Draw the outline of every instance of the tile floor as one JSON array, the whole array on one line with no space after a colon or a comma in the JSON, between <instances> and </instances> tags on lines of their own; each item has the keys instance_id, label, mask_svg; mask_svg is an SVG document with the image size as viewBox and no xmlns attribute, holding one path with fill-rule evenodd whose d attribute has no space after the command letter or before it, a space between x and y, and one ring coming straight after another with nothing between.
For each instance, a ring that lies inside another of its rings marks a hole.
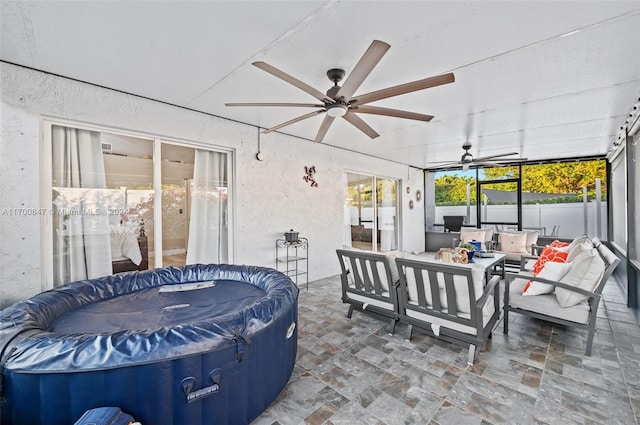
<instances>
[{"instance_id":1,"label":"tile floor","mask_svg":"<svg viewBox=\"0 0 640 425\"><path fill-rule=\"evenodd\" d=\"M387 335L388 323L357 312L349 322L345 317L348 307L341 302L339 278L335 277L310 283L308 291L301 289L299 301L299 335L297 363L290 382L270 407L254 421L252 425L327 424L390 424L462 425L467 424L640 424L640 329L627 309L619 289L611 280L604 291L604 303L600 309L592 356L584 356L585 332L555 325L510 313L509 335L503 335L501 320L488 344L479 351L474 367L466 364L467 350L429 337L415 330L411 342L404 340L406 326L399 324L395 335Z\"/></svg>"}]
</instances>

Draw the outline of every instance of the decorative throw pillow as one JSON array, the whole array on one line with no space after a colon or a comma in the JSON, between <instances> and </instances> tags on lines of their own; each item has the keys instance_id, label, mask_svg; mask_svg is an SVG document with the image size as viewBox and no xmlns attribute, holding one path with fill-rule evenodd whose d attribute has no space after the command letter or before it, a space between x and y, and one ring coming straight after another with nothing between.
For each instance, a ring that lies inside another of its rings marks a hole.
<instances>
[{"instance_id":1,"label":"decorative throw pillow","mask_svg":"<svg viewBox=\"0 0 640 425\"><path fill-rule=\"evenodd\" d=\"M527 233L517 233L503 232L499 234L499 238L500 250L504 252L517 253L528 253L527 248Z\"/></svg>"},{"instance_id":2,"label":"decorative throw pillow","mask_svg":"<svg viewBox=\"0 0 640 425\"><path fill-rule=\"evenodd\" d=\"M560 251L549 246L544 248L540 256L534 264L533 269L534 276L538 275L548 261L565 263L569 253Z\"/></svg>"},{"instance_id":3,"label":"decorative throw pillow","mask_svg":"<svg viewBox=\"0 0 640 425\"><path fill-rule=\"evenodd\" d=\"M567 247L571 244L570 243L564 242L562 242L556 239L551 244L547 245L554 248L562 248Z\"/></svg>"},{"instance_id":4,"label":"decorative throw pillow","mask_svg":"<svg viewBox=\"0 0 640 425\"><path fill-rule=\"evenodd\" d=\"M564 277L571 268L571 263L555 262L551 262L547 262L537 276L546 279L553 281L558 281ZM553 292L555 287L554 285L532 280L531 280L525 285L522 296L528 296L545 294Z\"/></svg>"},{"instance_id":5,"label":"decorative throw pillow","mask_svg":"<svg viewBox=\"0 0 640 425\"><path fill-rule=\"evenodd\" d=\"M472 240L473 240L482 242L481 249L486 249L486 245L485 243L487 239L486 230L482 229L472 229L468 230L462 227L460 233L460 238L463 244Z\"/></svg>"}]
</instances>

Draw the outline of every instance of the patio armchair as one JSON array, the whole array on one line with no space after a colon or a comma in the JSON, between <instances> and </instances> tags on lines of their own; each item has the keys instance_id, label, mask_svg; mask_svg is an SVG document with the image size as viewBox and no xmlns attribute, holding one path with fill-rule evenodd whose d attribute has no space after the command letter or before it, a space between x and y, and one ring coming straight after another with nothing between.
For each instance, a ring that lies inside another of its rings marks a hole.
<instances>
[{"instance_id":1,"label":"patio armchair","mask_svg":"<svg viewBox=\"0 0 640 425\"><path fill-rule=\"evenodd\" d=\"M582 249L568 263L546 263L540 273L535 277L529 270L506 274L504 298L504 333L508 334L509 312L522 314L531 317L587 331L586 355L591 356L598 309L603 288L620 261L618 257L602 243L594 247ZM529 282L539 285L538 295L526 295L522 293ZM600 242L596 239L591 241Z\"/></svg>"},{"instance_id":2,"label":"patio armchair","mask_svg":"<svg viewBox=\"0 0 640 425\"><path fill-rule=\"evenodd\" d=\"M485 268L470 264L445 263L434 260L427 260L414 255L396 259L400 280L398 293L399 305L399 320L408 325L406 340L410 340L414 326L434 337L468 348L468 364L474 364L477 349L483 346L487 339L491 337L492 331L500 316L499 299L499 276L495 276L485 285Z\"/></svg>"},{"instance_id":3,"label":"patio armchair","mask_svg":"<svg viewBox=\"0 0 640 425\"><path fill-rule=\"evenodd\" d=\"M349 248L336 250L341 269L342 302L350 305L347 316L351 320L354 309L381 318L389 320L390 325L389 333L393 335L398 319L398 299L397 295L398 275L394 261L396 253L377 253Z\"/></svg>"}]
</instances>

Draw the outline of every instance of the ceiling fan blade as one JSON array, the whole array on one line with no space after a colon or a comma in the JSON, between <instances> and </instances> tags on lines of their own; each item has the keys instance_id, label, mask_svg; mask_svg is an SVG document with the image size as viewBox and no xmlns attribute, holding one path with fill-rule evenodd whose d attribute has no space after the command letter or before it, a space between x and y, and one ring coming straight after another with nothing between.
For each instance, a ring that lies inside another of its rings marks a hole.
<instances>
[{"instance_id":1,"label":"ceiling fan blade","mask_svg":"<svg viewBox=\"0 0 640 425\"><path fill-rule=\"evenodd\" d=\"M326 105L322 104L300 103L277 103L259 102L254 103L225 103L225 106L230 106L234 107L238 106L263 107L263 106L268 107L323 107Z\"/></svg>"},{"instance_id":2,"label":"ceiling fan blade","mask_svg":"<svg viewBox=\"0 0 640 425\"><path fill-rule=\"evenodd\" d=\"M395 117L416 120L428 122L434 117L429 115L406 111L388 108L374 106L364 105L361 106L356 106L350 109L354 112L379 115Z\"/></svg>"},{"instance_id":3,"label":"ceiling fan blade","mask_svg":"<svg viewBox=\"0 0 640 425\"><path fill-rule=\"evenodd\" d=\"M493 155L481 157L474 159L477 161L481 161L489 159L494 159L507 156L518 155L518 152L513 152L509 153L506 153Z\"/></svg>"},{"instance_id":4,"label":"ceiling fan blade","mask_svg":"<svg viewBox=\"0 0 640 425\"><path fill-rule=\"evenodd\" d=\"M336 99L343 97L346 101L350 100L353 95L373 69L378 63L391 46L384 42L378 40L374 40L353 69L336 94Z\"/></svg>"},{"instance_id":5,"label":"ceiling fan blade","mask_svg":"<svg viewBox=\"0 0 640 425\"><path fill-rule=\"evenodd\" d=\"M262 133L268 133L279 129L289 125L315 116L321 113L324 113L324 110L317 110L293 119L275 126L268 129L263 130Z\"/></svg>"},{"instance_id":6,"label":"ceiling fan blade","mask_svg":"<svg viewBox=\"0 0 640 425\"><path fill-rule=\"evenodd\" d=\"M360 118L356 114L349 112L342 117L349 122L357 128L366 134L371 138L375 138L380 135L374 130Z\"/></svg>"},{"instance_id":7,"label":"ceiling fan blade","mask_svg":"<svg viewBox=\"0 0 640 425\"><path fill-rule=\"evenodd\" d=\"M452 73L442 75L428 78L387 88L361 95L360 95L350 101L355 105L360 105L412 92L417 91L436 86L451 83L455 81L454 74Z\"/></svg>"},{"instance_id":8,"label":"ceiling fan blade","mask_svg":"<svg viewBox=\"0 0 640 425\"><path fill-rule=\"evenodd\" d=\"M255 66L281 79L286 82L295 86L321 101L327 101L334 104L334 100L330 98L325 94L307 84L284 72L266 63L261 61L251 63Z\"/></svg>"},{"instance_id":9,"label":"ceiling fan blade","mask_svg":"<svg viewBox=\"0 0 640 425\"><path fill-rule=\"evenodd\" d=\"M461 165L460 162L444 162L432 161L434 162L429 162L427 163L434 164L429 167L430 168L447 168L459 166Z\"/></svg>"},{"instance_id":10,"label":"ceiling fan blade","mask_svg":"<svg viewBox=\"0 0 640 425\"><path fill-rule=\"evenodd\" d=\"M501 158L489 159L493 162L521 162L529 160L527 159L529 158L518 157L516 158Z\"/></svg>"},{"instance_id":11,"label":"ceiling fan blade","mask_svg":"<svg viewBox=\"0 0 640 425\"><path fill-rule=\"evenodd\" d=\"M325 136L329 128L333 122L335 118L328 115L326 115L322 122L322 123L314 140L316 142L321 142Z\"/></svg>"}]
</instances>

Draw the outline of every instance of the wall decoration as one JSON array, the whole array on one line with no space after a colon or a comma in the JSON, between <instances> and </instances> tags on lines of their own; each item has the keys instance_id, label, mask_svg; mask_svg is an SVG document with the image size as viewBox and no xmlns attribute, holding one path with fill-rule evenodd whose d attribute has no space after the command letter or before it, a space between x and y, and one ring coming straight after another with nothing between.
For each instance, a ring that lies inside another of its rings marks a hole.
<instances>
[{"instance_id":1,"label":"wall decoration","mask_svg":"<svg viewBox=\"0 0 640 425\"><path fill-rule=\"evenodd\" d=\"M304 167L306 176L303 176L303 179L305 182L309 182L311 187L318 187L318 183L315 181L316 167L312 165L313 166L306 166Z\"/></svg>"}]
</instances>

